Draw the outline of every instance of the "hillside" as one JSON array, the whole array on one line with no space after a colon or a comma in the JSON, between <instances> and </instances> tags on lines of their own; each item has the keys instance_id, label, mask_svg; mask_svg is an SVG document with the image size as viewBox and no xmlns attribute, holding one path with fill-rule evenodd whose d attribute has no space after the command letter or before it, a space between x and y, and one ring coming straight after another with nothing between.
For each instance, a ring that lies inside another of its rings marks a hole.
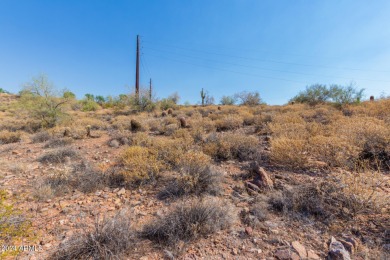
<instances>
[{"instance_id":1,"label":"hillside","mask_svg":"<svg viewBox=\"0 0 390 260\"><path fill-rule=\"evenodd\" d=\"M3 251L4 257L12 259L17 253L21 259L70 259L94 257L101 260L117 256L121 259L323 259L349 259L388 259L390 255L389 203L390 187L390 99L337 108L330 105L309 106L300 104L281 106L178 106L167 111L137 112L127 107L121 110L111 108L88 112L76 110L68 111L70 118L49 129L33 127L33 119L8 105L17 101L15 96L0 93L2 111L0 125L0 182L3 192L0 214L1 244L12 246ZM16 252L13 246L28 245L33 247Z\"/></svg>"}]
</instances>

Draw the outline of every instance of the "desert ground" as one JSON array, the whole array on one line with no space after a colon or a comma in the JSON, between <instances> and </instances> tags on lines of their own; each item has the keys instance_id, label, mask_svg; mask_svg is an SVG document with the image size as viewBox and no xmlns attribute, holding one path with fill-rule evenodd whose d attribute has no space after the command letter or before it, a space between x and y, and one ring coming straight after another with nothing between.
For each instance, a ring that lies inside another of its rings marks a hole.
<instances>
[{"instance_id":1,"label":"desert ground","mask_svg":"<svg viewBox=\"0 0 390 260\"><path fill-rule=\"evenodd\" d=\"M20 107L20 96L0 93L0 230L1 258L10 259L287 259L390 259L390 99L383 99L340 107L324 104L312 106L304 104L241 106L236 105L182 106L140 112L127 107L100 107L94 111L83 111L74 106L66 108L66 116L50 127L43 127L38 119Z\"/></svg>"}]
</instances>

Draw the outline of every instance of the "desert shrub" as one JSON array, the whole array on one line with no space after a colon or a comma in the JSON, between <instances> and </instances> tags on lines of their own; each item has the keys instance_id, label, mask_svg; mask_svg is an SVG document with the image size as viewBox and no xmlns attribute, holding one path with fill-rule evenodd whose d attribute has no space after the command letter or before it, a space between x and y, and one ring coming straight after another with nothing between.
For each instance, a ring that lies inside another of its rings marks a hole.
<instances>
[{"instance_id":1,"label":"desert shrub","mask_svg":"<svg viewBox=\"0 0 390 260\"><path fill-rule=\"evenodd\" d=\"M162 198L173 196L180 196L192 194L199 195L205 194L218 195L221 191L222 174L210 165L211 158L201 152L193 151L189 151L181 157L181 159L178 165L180 176L171 183L158 195Z\"/></svg>"},{"instance_id":2,"label":"desert shrub","mask_svg":"<svg viewBox=\"0 0 390 260\"><path fill-rule=\"evenodd\" d=\"M132 249L135 244L135 235L130 221L129 210L120 210L115 216L110 218L106 217L100 222L96 220L94 228L92 230L84 229L81 233L79 232L63 242L61 244L54 254L50 255L50 259L66 260L77 259L118 259L122 258L124 253Z\"/></svg>"},{"instance_id":3,"label":"desert shrub","mask_svg":"<svg viewBox=\"0 0 390 260\"><path fill-rule=\"evenodd\" d=\"M180 161L181 156L188 150L191 148L192 144L190 141L182 138L177 138L173 139L155 139L149 147L157 154L157 158L171 168L175 169Z\"/></svg>"},{"instance_id":4,"label":"desert shrub","mask_svg":"<svg viewBox=\"0 0 390 260\"><path fill-rule=\"evenodd\" d=\"M91 117L85 117L75 120L75 121L73 124L73 125L85 128L85 127L90 126L91 128L91 130L97 130L106 129L108 128L108 124L105 122L99 119Z\"/></svg>"},{"instance_id":5,"label":"desert shrub","mask_svg":"<svg viewBox=\"0 0 390 260\"><path fill-rule=\"evenodd\" d=\"M115 129L124 130L131 130L130 121L131 123L131 118L127 116L121 115L119 115L113 119L112 125Z\"/></svg>"},{"instance_id":6,"label":"desert shrub","mask_svg":"<svg viewBox=\"0 0 390 260\"><path fill-rule=\"evenodd\" d=\"M256 198L251 204L249 208L241 211L240 215L242 222L246 225L256 228L260 226L260 223L268 219L269 215L268 206L268 201L265 200L265 198Z\"/></svg>"},{"instance_id":7,"label":"desert shrub","mask_svg":"<svg viewBox=\"0 0 390 260\"><path fill-rule=\"evenodd\" d=\"M364 89L359 90L352 86L353 85L345 86L333 85L329 86L318 84L307 86L305 91L301 91L300 93L290 100L290 102L305 103L311 105L315 105L322 104L326 102L332 102L339 106L347 104L355 103L359 103L363 96Z\"/></svg>"},{"instance_id":8,"label":"desert shrub","mask_svg":"<svg viewBox=\"0 0 390 260\"><path fill-rule=\"evenodd\" d=\"M161 133L167 136L171 136L174 132L180 128L178 124L176 123L172 124L166 125L161 129Z\"/></svg>"},{"instance_id":9,"label":"desert shrub","mask_svg":"<svg viewBox=\"0 0 390 260\"><path fill-rule=\"evenodd\" d=\"M342 139L336 136L326 136L318 135L313 137L309 141L309 148L310 154L320 161L326 162L329 166L336 167L351 167L358 155L358 149L354 146Z\"/></svg>"},{"instance_id":10,"label":"desert shrub","mask_svg":"<svg viewBox=\"0 0 390 260\"><path fill-rule=\"evenodd\" d=\"M134 146L138 146L147 147L151 146L153 142L153 138L151 138L147 133L141 132L137 132L139 133L132 134L129 139L130 143L129 144Z\"/></svg>"},{"instance_id":11,"label":"desert shrub","mask_svg":"<svg viewBox=\"0 0 390 260\"><path fill-rule=\"evenodd\" d=\"M157 243L165 245L173 246L180 241L188 242L214 233L220 230L226 229L231 226L235 218L234 211L230 205L222 201L214 199L205 199L199 200L186 201L175 206L168 214L145 225L141 233L142 236Z\"/></svg>"},{"instance_id":12,"label":"desert shrub","mask_svg":"<svg viewBox=\"0 0 390 260\"><path fill-rule=\"evenodd\" d=\"M43 131L35 134L31 137L31 141L34 143L40 143L45 142L51 139L52 138L50 134L46 131Z\"/></svg>"},{"instance_id":13,"label":"desert shrub","mask_svg":"<svg viewBox=\"0 0 390 260\"><path fill-rule=\"evenodd\" d=\"M82 192L86 193L90 193L104 188L106 183L107 179L103 172L97 169L86 163L82 162L74 165L72 170L69 175L68 184L72 189L76 189Z\"/></svg>"},{"instance_id":14,"label":"desert shrub","mask_svg":"<svg viewBox=\"0 0 390 260\"><path fill-rule=\"evenodd\" d=\"M130 123L131 131L136 132L141 130L142 128L142 126L140 122L134 119L131 119Z\"/></svg>"},{"instance_id":15,"label":"desert shrub","mask_svg":"<svg viewBox=\"0 0 390 260\"><path fill-rule=\"evenodd\" d=\"M243 120L243 125L249 126L247 125L253 125L255 122L255 117L252 113L245 111L242 114L241 112L241 116Z\"/></svg>"},{"instance_id":16,"label":"desert shrub","mask_svg":"<svg viewBox=\"0 0 390 260\"><path fill-rule=\"evenodd\" d=\"M236 98L233 96L222 96L221 101L220 99L220 104L223 105L234 105L236 101Z\"/></svg>"},{"instance_id":17,"label":"desert shrub","mask_svg":"<svg viewBox=\"0 0 390 260\"><path fill-rule=\"evenodd\" d=\"M71 138L63 137L65 138L54 138L47 142L44 146L44 148L54 148L63 147L69 145L73 143L73 139Z\"/></svg>"},{"instance_id":18,"label":"desert shrub","mask_svg":"<svg viewBox=\"0 0 390 260\"><path fill-rule=\"evenodd\" d=\"M377 190L383 183L378 180L379 175L375 174L374 180L370 180L374 175L360 175L359 180L357 182L355 176L346 176L343 174L318 183L298 185L291 189L285 190L280 194L275 194L269 199L269 203L272 209L294 217L313 217L326 223L330 223L332 219L337 218L347 220L359 214L378 212L377 210L382 207L389 197L383 198Z\"/></svg>"},{"instance_id":19,"label":"desert shrub","mask_svg":"<svg viewBox=\"0 0 390 260\"><path fill-rule=\"evenodd\" d=\"M33 184L33 194L36 199L40 201L44 201L51 198L55 196L61 196L74 190L77 190L85 193L89 193L104 188L108 180L104 174L99 170L86 163L82 162L83 163L76 164L71 167L67 167L64 169L57 170L52 172L46 176L37 180Z\"/></svg>"},{"instance_id":20,"label":"desert shrub","mask_svg":"<svg viewBox=\"0 0 390 260\"><path fill-rule=\"evenodd\" d=\"M94 101L94 100L89 99L85 99L81 101L80 102L81 106L81 110L85 112L94 111L98 110L100 108L99 104Z\"/></svg>"},{"instance_id":21,"label":"desert shrub","mask_svg":"<svg viewBox=\"0 0 390 260\"><path fill-rule=\"evenodd\" d=\"M21 139L21 133L19 132L12 132L5 130L1 131L0 132L0 144L6 144L19 142Z\"/></svg>"},{"instance_id":22,"label":"desert shrub","mask_svg":"<svg viewBox=\"0 0 390 260\"><path fill-rule=\"evenodd\" d=\"M271 145L271 149L270 158L273 163L283 166L291 167L296 168L305 168L308 162L308 158L307 154L308 148L307 140L292 139L285 137L275 138L271 139L270 143Z\"/></svg>"},{"instance_id":23,"label":"desert shrub","mask_svg":"<svg viewBox=\"0 0 390 260\"><path fill-rule=\"evenodd\" d=\"M359 148L360 155L360 159L368 159L372 161L380 159L381 163L386 164L390 157L389 149L390 135L390 128L383 121L374 118L360 117L354 117L350 118L345 118L336 122L331 125L333 134L343 139L347 142ZM355 159L359 159L358 155Z\"/></svg>"},{"instance_id":24,"label":"desert shrub","mask_svg":"<svg viewBox=\"0 0 390 260\"><path fill-rule=\"evenodd\" d=\"M232 134L210 134L205 141L203 145L203 152L207 154L216 159L224 160L233 159L237 159L242 161L249 160L258 159L259 154L258 147L259 142L257 138L253 136L248 136L241 134Z\"/></svg>"},{"instance_id":25,"label":"desert shrub","mask_svg":"<svg viewBox=\"0 0 390 260\"><path fill-rule=\"evenodd\" d=\"M233 115L228 115L222 118L223 119L216 120L215 124L217 129L217 131L225 131L234 130L239 128L243 125L243 121L241 117Z\"/></svg>"},{"instance_id":26,"label":"desert shrub","mask_svg":"<svg viewBox=\"0 0 390 260\"><path fill-rule=\"evenodd\" d=\"M139 185L147 183L156 179L161 171L164 167L164 164L160 161L157 158L156 152L155 152L148 148L139 146L132 146L127 148L121 156L120 161L123 168L122 173L127 182Z\"/></svg>"},{"instance_id":27,"label":"desert shrub","mask_svg":"<svg viewBox=\"0 0 390 260\"><path fill-rule=\"evenodd\" d=\"M42 163L52 163L56 164L60 163L64 163L69 159L74 159L78 157L79 156L77 152L73 149L68 147L66 148L61 148L54 150L48 152L38 158L38 161Z\"/></svg>"},{"instance_id":28,"label":"desert shrub","mask_svg":"<svg viewBox=\"0 0 390 260\"><path fill-rule=\"evenodd\" d=\"M262 102L260 95L257 91L252 92L248 92L245 91L238 93L234 96L237 101L238 99L241 105L254 106L260 105Z\"/></svg>"},{"instance_id":29,"label":"desert shrub","mask_svg":"<svg viewBox=\"0 0 390 260\"><path fill-rule=\"evenodd\" d=\"M31 224L30 222L26 220L22 213L17 210L15 210L13 206L7 203L6 204L7 194L4 190L0 190L0 243L3 245L11 245L17 242L28 235L28 232L30 228ZM0 250L0 258L10 256L14 254L18 254L20 251L13 251L15 252L4 250Z\"/></svg>"}]
</instances>

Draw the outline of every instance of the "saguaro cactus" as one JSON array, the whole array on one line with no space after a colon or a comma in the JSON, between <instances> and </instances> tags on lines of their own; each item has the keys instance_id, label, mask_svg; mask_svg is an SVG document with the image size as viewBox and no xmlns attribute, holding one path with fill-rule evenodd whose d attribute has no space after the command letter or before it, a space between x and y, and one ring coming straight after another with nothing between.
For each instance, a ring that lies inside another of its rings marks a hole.
<instances>
[{"instance_id":1,"label":"saguaro cactus","mask_svg":"<svg viewBox=\"0 0 390 260\"><path fill-rule=\"evenodd\" d=\"M204 106L204 101L206 97L206 92L204 92L203 87L200 93L202 102L202 106Z\"/></svg>"}]
</instances>

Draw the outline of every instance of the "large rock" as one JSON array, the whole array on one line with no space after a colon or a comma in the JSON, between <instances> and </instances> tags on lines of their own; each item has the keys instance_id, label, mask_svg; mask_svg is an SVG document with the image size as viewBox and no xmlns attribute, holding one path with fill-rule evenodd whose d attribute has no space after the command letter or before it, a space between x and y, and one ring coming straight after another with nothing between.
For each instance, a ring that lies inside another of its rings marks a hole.
<instances>
[{"instance_id":1,"label":"large rock","mask_svg":"<svg viewBox=\"0 0 390 260\"><path fill-rule=\"evenodd\" d=\"M266 171L261 167L259 166L257 162L252 162L250 166L251 170L251 171L255 176L253 183L260 187L260 188L273 189L273 182Z\"/></svg>"},{"instance_id":2,"label":"large rock","mask_svg":"<svg viewBox=\"0 0 390 260\"><path fill-rule=\"evenodd\" d=\"M346 250L341 242L336 240L334 237L331 237L331 239L329 247L329 251L326 259L329 260L351 260L349 252Z\"/></svg>"},{"instance_id":3,"label":"large rock","mask_svg":"<svg viewBox=\"0 0 390 260\"><path fill-rule=\"evenodd\" d=\"M293 241L292 244L292 246L297 253L298 253L301 258L307 258L307 252L304 246L298 241Z\"/></svg>"}]
</instances>

